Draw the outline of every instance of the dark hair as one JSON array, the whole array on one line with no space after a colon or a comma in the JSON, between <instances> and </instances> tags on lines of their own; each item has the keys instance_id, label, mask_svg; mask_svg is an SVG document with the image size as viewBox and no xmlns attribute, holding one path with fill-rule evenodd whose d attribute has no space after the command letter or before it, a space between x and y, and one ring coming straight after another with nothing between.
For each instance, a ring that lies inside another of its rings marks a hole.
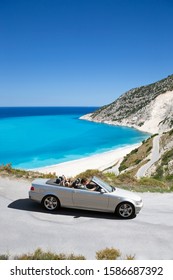
<instances>
[{"instance_id":1,"label":"dark hair","mask_svg":"<svg viewBox=\"0 0 173 280\"><path fill-rule=\"evenodd\" d=\"M81 180L81 184L88 182L87 181L87 179L86 178L82 178Z\"/></svg>"},{"instance_id":2,"label":"dark hair","mask_svg":"<svg viewBox=\"0 0 173 280\"><path fill-rule=\"evenodd\" d=\"M80 183L81 182L80 178L78 178L72 183L72 187L77 188L77 187Z\"/></svg>"}]
</instances>

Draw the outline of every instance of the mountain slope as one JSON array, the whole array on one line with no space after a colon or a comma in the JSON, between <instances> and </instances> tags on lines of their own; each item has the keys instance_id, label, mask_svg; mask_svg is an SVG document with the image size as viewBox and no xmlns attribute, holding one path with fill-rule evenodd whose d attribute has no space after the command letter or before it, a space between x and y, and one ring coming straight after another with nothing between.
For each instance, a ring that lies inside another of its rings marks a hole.
<instances>
[{"instance_id":1,"label":"mountain slope","mask_svg":"<svg viewBox=\"0 0 173 280\"><path fill-rule=\"evenodd\" d=\"M119 170L121 172L127 172L127 173L137 177L138 179L142 177L153 177L157 179L161 179L172 180L173 178L173 129L169 131L158 135L153 135L142 143L138 148L134 150L130 153L126 155L120 165ZM157 153L155 153L154 149L157 149Z\"/></svg>"},{"instance_id":2,"label":"mountain slope","mask_svg":"<svg viewBox=\"0 0 173 280\"><path fill-rule=\"evenodd\" d=\"M140 130L148 132L153 133L161 132L170 130L173 125L173 75L171 75L166 78L155 83L149 85L136 88L130 90L121 96L111 104L102 107L94 113L86 115L80 118L92 121L101 122L117 125L128 126L136 128Z\"/></svg>"}]
</instances>

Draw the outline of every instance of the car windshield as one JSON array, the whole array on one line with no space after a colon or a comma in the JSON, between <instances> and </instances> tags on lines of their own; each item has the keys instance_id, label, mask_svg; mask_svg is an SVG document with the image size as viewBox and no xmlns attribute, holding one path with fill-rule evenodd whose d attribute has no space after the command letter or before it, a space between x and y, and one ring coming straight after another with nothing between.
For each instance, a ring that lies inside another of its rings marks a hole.
<instances>
[{"instance_id":1,"label":"car windshield","mask_svg":"<svg viewBox=\"0 0 173 280\"><path fill-rule=\"evenodd\" d=\"M110 186L109 184L94 176L92 180L101 187L103 187L107 192L111 192L115 191L115 187Z\"/></svg>"}]
</instances>

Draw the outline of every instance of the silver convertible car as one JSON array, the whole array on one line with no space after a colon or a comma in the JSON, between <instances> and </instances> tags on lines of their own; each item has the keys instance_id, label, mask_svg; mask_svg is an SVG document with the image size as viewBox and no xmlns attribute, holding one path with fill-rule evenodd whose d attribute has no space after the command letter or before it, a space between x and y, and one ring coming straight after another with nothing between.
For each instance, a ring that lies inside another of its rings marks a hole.
<instances>
[{"instance_id":1,"label":"silver convertible car","mask_svg":"<svg viewBox=\"0 0 173 280\"><path fill-rule=\"evenodd\" d=\"M100 179L94 176L90 182L90 186L94 187L94 191L89 189L81 189L72 185L69 187L60 185L56 180L42 179L35 179L32 183L31 188L29 192L29 198L40 203L48 210L52 211L58 209L59 207L63 207L81 209L97 211L108 212L114 213L118 215L123 218L131 218L138 214L141 209L143 205L142 199L136 194L132 192L113 187L108 184Z\"/></svg>"}]
</instances>

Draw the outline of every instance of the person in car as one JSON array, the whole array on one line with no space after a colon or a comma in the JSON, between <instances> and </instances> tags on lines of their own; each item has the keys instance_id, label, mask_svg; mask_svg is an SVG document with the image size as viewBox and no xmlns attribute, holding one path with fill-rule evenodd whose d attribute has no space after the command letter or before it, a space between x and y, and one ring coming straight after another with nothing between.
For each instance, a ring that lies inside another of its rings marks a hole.
<instances>
[{"instance_id":1,"label":"person in car","mask_svg":"<svg viewBox=\"0 0 173 280\"><path fill-rule=\"evenodd\" d=\"M81 180L81 184L77 187L80 189L94 191L96 190L97 186L91 187L93 188L89 188L86 186L90 183L89 182L86 178L82 178Z\"/></svg>"}]
</instances>

